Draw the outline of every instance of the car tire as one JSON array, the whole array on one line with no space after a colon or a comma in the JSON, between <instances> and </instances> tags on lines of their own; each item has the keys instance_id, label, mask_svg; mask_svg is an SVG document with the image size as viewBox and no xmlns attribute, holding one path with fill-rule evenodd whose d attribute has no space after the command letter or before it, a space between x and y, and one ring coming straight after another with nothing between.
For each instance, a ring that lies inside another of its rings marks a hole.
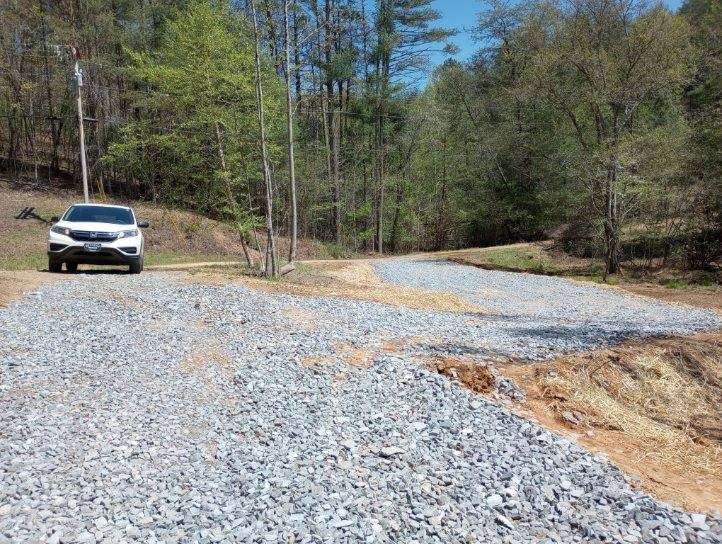
<instances>
[{"instance_id":1,"label":"car tire","mask_svg":"<svg viewBox=\"0 0 722 544\"><path fill-rule=\"evenodd\" d=\"M130 264L129 267L129 272L132 274L140 274L143 269L143 258L141 257L138 261Z\"/></svg>"},{"instance_id":2,"label":"car tire","mask_svg":"<svg viewBox=\"0 0 722 544\"><path fill-rule=\"evenodd\" d=\"M65 265L68 273L77 273L78 268L78 264L76 263L66 263Z\"/></svg>"},{"instance_id":3,"label":"car tire","mask_svg":"<svg viewBox=\"0 0 722 544\"><path fill-rule=\"evenodd\" d=\"M48 264L48 268L49 272L53 273L57 273L61 272L62 264L61 262L56 261L52 259L49 259Z\"/></svg>"}]
</instances>

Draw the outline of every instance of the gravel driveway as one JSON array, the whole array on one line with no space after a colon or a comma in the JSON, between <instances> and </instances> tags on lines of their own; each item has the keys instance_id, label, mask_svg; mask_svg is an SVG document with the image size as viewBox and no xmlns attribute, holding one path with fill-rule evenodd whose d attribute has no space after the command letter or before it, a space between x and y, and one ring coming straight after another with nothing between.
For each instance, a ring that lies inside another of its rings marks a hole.
<instances>
[{"instance_id":1,"label":"gravel driveway","mask_svg":"<svg viewBox=\"0 0 722 544\"><path fill-rule=\"evenodd\" d=\"M609 289L547 276L485 270L444 261L396 260L377 261L373 267L385 282L456 294L476 305L489 309L493 313L488 319L489 327L496 329L510 329L522 341L508 351L506 344L499 350L508 355L533 359L545 358L544 347L554 351L573 351L603 347L627 338L687 333L722 327L722 319L714 312L677 305L631 295ZM486 336L487 330L479 330L479 337Z\"/></svg>"},{"instance_id":2,"label":"gravel driveway","mask_svg":"<svg viewBox=\"0 0 722 544\"><path fill-rule=\"evenodd\" d=\"M674 510L631 488L622 474L609 463L428 371L413 360L414 350L403 356L378 355L368 368L357 368L340 359L341 350L373 351L386 340L426 337L413 349L513 354L525 358L543 358L556 351L604 342L623 333L608 307L600 319L593 310L581 320L585 296L602 311L606 303L592 301L609 293L568 285L569 306L560 301L562 286L549 301L560 313L558 330L545 334L556 315L525 298L539 278L524 276L511 286L509 303L478 301L498 311L486 317L402 309L368 302L264 294L238 285L214 286L179 284L177 274L148 273L141 275L80 275L69 281L53 284L0 311L0 542L362 542L516 543L619 542L720 542L722 519ZM624 311L628 332L646 334L720 326L711 314L630 299ZM409 281L409 263L396 261L378 266L385 279ZM438 281L462 280L463 272L443 267ZM511 279L489 279L483 288L509 289ZM632 331L635 308L650 318ZM475 283L490 273L468 269Z\"/></svg>"}]
</instances>

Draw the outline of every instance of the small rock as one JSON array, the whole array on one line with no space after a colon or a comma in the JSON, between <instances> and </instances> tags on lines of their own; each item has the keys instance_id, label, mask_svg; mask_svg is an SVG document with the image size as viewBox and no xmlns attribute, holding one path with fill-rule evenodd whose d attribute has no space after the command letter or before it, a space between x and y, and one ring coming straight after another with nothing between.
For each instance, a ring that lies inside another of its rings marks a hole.
<instances>
[{"instance_id":1,"label":"small rock","mask_svg":"<svg viewBox=\"0 0 722 544\"><path fill-rule=\"evenodd\" d=\"M389 446L381 448L380 453L381 456L387 458L406 453L406 451L402 448L394 446Z\"/></svg>"},{"instance_id":2,"label":"small rock","mask_svg":"<svg viewBox=\"0 0 722 544\"><path fill-rule=\"evenodd\" d=\"M513 524L509 519L504 516L500 514L496 514L495 521L499 524L509 529L514 529L514 525Z\"/></svg>"},{"instance_id":3,"label":"small rock","mask_svg":"<svg viewBox=\"0 0 722 544\"><path fill-rule=\"evenodd\" d=\"M706 515L699 513L695 513L691 515L691 527L697 530L706 531L710 528L706 522Z\"/></svg>"},{"instance_id":4,"label":"small rock","mask_svg":"<svg viewBox=\"0 0 722 544\"><path fill-rule=\"evenodd\" d=\"M96 540L95 536L91 533L87 531L85 531L80 534L79 534L77 538L77 542L82 543L92 543L96 542Z\"/></svg>"}]
</instances>

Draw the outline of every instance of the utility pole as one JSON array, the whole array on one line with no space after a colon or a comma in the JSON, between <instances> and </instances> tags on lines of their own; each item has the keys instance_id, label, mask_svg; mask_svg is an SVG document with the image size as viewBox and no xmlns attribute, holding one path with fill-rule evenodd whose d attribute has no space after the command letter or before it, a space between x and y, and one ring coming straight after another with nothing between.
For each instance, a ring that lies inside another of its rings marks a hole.
<instances>
[{"instance_id":1,"label":"utility pole","mask_svg":"<svg viewBox=\"0 0 722 544\"><path fill-rule=\"evenodd\" d=\"M83 76L82 71L79 66L79 52L76 47L71 47L75 58L74 73L76 92L77 107L79 131L80 149L84 198L85 204L90 202L89 194L87 163L85 145L84 120L82 102L82 98Z\"/></svg>"}]
</instances>

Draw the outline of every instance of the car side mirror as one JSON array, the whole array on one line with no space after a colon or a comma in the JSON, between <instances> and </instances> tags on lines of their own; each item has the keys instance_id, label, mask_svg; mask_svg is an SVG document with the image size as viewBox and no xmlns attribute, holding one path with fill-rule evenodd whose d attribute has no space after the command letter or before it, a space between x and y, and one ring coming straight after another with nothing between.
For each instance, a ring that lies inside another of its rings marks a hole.
<instances>
[{"instance_id":1,"label":"car side mirror","mask_svg":"<svg viewBox=\"0 0 722 544\"><path fill-rule=\"evenodd\" d=\"M61 219L57 216L52 216L49 221L54 223L59 221Z\"/></svg>"},{"instance_id":2,"label":"car side mirror","mask_svg":"<svg viewBox=\"0 0 722 544\"><path fill-rule=\"evenodd\" d=\"M142 220L137 222L137 226L140 228L148 228L149 226L149 222L144 220Z\"/></svg>"}]
</instances>

